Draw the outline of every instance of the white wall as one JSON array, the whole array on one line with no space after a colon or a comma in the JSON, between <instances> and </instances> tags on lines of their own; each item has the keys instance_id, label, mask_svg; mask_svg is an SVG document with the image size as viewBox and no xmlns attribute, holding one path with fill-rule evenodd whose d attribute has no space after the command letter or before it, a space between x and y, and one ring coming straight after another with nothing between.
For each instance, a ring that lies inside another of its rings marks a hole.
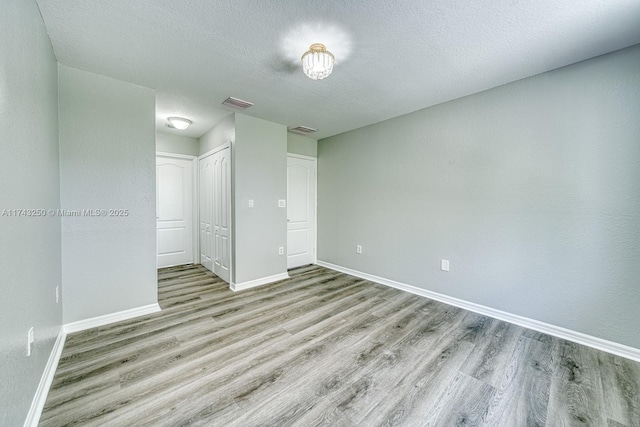
<instances>
[{"instance_id":1,"label":"white wall","mask_svg":"<svg viewBox=\"0 0 640 427\"><path fill-rule=\"evenodd\" d=\"M640 348L640 285L640 44L630 48L320 141L318 151L319 259L633 347ZM452 269L448 274L439 270L440 259L450 259ZM363 245L363 255L355 254L356 243Z\"/></svg>"},{"instance_id":2,"label":"white wall","mask_svg":"<svg viewBox=\"0 0 640 427\"><path fill-rule=\"evenodd\" d=\"M188 137L184 136L161 132L156 132L156 151L158 152L179 154L195 156L198 156L199 152L199 143L198 139Z\"/></svg>"},{"instance_id":3,"label":"white wall","mask_svg":"<svg viewBox=\"0 0 640 427\"><path fill-rule=\"evenodd\" d=\"M308 156L313 157L317 157L317 140L301 135L290 132L287 133L287 153L299 154Z\"/></svg>"},{"instance_id":4,"label":"white wall","mask_svg":"<svg viewBox=\"0 0 640 427\"><path fill-rule=\"evenodd\" d=\"M127 209L129 216L86 217L65 217L62 222L64 322L67 323L157 303L155 205L155 93L150 89L60 65L59 76L61 197L61 208L70 210L85 209Z\"/></svg>"},{"instance_id":5,"label":"white wall","mask_svg":"<svg viewBox=\"0 0 640 427\"><path fill-rule=\"evenodd\" d=\"M56 60L35 1L9 0L3 2L0 17L0 170L0 213L6 209L57 209L59 204L58 111ZM0 215L0 386L0 426L17 426L23 424L62 322L62 304L55 303L55 287L61 283L60 219L52 215L41 217L10 216ZM26 357L27 330L34 326L35 340L32 356Z\"/></svg>"},{"instance_id":6,"label":"white wall","mask_svg":"<svg viewBox=\"0 0 640 427\"><path fill-rule=\"evenodd\" d=\"M199 154L202 155L226 143L229 143L235 140L235 114L232 113L225 117L208 132L199 138Z\"/></svg>"},{"instance_id":7,"label":"white wall","mask_svg":"<svg viewBox=\"0 0 640 427\"><path fill-rule=\"evenodd\" d=\"M278 199L286 199L286 175L287 131L286 126L235 113L235 139L232 149L234 192L234 282L238 284L271 276L286 273L286 255L278 255L278 247L284 247L286 252L286 208L278 208ZM248 199L254 199L254 208L248 208Z\"/></svg>"}]
</instances>

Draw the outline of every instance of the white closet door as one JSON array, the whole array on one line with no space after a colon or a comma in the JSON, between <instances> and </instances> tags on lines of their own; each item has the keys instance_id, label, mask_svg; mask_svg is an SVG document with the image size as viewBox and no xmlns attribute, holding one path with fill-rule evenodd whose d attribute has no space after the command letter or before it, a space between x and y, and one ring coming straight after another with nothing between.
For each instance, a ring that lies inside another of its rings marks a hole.
<instances>
[{"instance_id":1,"label":"white closet door","mask_svg":"<svg viewBox=\"0 0 640 427\"><path fill-rule=\"evenodd\" d=\"M228 283L231 279L231 173L230 148L227 147L200 160L200 232L201 264Z\"/></svg>"},{"instance_id":2,"label":"white closet door","mask_svg":"<svg viewBox=\"0 0 640 427\"><path fill-rule=\"evenodd\" d=\"M231 251L230 228L230 169L229 148L226 148L214 154L214 212L215 254L214 273L224 280L230 282L230 255Z\"/></svg>"},{"instance_id":3,"label":"white closet door","mask_svg":"<svg viewBox=\"0 0 640 427\"><path fill-rule=\"evenodd\" d=\"M200 160L199 165L199 194L200 250L200 263L206 268L213 271L213 256L212 231L213 211L212 213L213 201L212 193L213 189L213 181L212 158L209 156Z\"/></svg>"},{"instance_id":4,"label":"white closet door","mask_svg":"<svg viewBox=\"0 0 640 427\"><path fill-rule=\"evenodd\" d=\"M192 263L193 257L193 184L192 175L193 171L192 160L162 156L156 156L156 188L157 244L157 268Z\"/></svg>"}]
</instances>

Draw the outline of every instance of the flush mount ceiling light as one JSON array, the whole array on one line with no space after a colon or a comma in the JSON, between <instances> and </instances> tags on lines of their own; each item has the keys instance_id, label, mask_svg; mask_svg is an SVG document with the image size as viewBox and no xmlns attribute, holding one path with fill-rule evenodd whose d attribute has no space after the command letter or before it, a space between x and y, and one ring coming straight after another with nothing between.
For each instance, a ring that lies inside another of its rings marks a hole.
<instances>
[{"instance_id":1,"label":"flush mount ceiling light","mask_svg":"<svg viewBox=\"0 0 640 427\"><path fill-rule=\"evenodd\" d=\"M309 50L302 55L302 64L304 73L312 80L319 80L328 77L332 72L335 59L332 53L328 51L324 45L319 43L311 45Z\"/></svg>"},{"instance_id":2,"label":"flush mount ceiling light","mask_svg":"<svg viewBox=\"0 0 640 427\"><path fill-rule=\"evenodd\" d=\"M188 128L191 123L192 125L192 121L185 118L177 117L170 117L167 119L169 123L169 127L171 127L180 130L184 130Z\"/></svg>"}]
</instances>

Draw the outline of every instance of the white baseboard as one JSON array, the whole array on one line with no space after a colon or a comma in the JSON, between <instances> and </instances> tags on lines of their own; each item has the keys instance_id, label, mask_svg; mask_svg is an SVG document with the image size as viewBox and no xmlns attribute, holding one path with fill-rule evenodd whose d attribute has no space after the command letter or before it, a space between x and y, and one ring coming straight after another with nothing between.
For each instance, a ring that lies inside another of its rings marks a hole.
<instances>
[{"instance_id":1,"label":"white baseboard","mask_svg":"<svg viewBox=\"0 0 640 427\"><path fill-rule=\"evenodd\" d=\"M50 354L32 402L23 427L34 427L38 425L45 402L56 371L57 366L63 349L66 336L63 328L61 327L56 340Z\"/></svg>"},{"instance_id":2,"label":"white baseboard","mask_svg":"<svg viewBox=\"0 0 640 427\"><path fill-rule=\"evenodd\" d=\"M67 334L92 328L160 311L160 306L156 303L119 312L70 323L63 325L61 328L48 360L32 402L31 406L24 423L24 427L34 427L38 425L46 400L51 385L63 350Z\"/></svg>"},{"instance_id":3,"label":"white baseboard","mask_svg":"<svg viewBox=\"0 0 640 427\"><path fill-rule=\"evenodd\" d=\"M392 280L376 276L323 261L316 261L317 265L358 277L431 299L510 323L590 347L633 360L640 362L640 349L635 348L557 326L474 303L427 290Z\"/></svg>"},{"instance_id":4,"label":"white baseboard","mask_svg":"<svg viewBox=\"0 0 640 427\"><path fill-rule=\"evenodd\" d=\"M155 303L144 306L105 315L95 317L79 321L68 323L64 325L64 332L67 334L84 330L117 322L157 312L161 310L159 304Z\"/></svg>"},{"instance_id":5,"label":"white baseboard","mask_svg":"<svg viewBox=\"0 0 640 427\"><path fill-rule=\"evenodd\" d=\"M275 282L281 280L288 279L289 277L288 273L282 273L280 274L274 275L237 284L232 282L230 285L230 289L235 292L267 284Z\"/></svg>"}]
</instances>

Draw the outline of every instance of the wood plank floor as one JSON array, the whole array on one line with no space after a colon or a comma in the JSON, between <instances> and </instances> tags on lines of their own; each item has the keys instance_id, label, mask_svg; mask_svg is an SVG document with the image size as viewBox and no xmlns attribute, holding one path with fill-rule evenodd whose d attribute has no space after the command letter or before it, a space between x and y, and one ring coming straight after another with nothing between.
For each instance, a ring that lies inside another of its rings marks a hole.
<instances>
[{"instance_id":1,"label":"wood plank floor","mask_svg":"<svg viewBox=\"0 0 640 427\"><path fill-rule=\"evenodd\" d=\"M204 425L209 426L393 426L640 426L640 364L622 358L314 265L290 271L291 279L234 294L225 283L200 266L181 266L158 270L160 313L69 335L41 418L41 426L92 425L138 426Z\"/></svg>"}]
</instances>

